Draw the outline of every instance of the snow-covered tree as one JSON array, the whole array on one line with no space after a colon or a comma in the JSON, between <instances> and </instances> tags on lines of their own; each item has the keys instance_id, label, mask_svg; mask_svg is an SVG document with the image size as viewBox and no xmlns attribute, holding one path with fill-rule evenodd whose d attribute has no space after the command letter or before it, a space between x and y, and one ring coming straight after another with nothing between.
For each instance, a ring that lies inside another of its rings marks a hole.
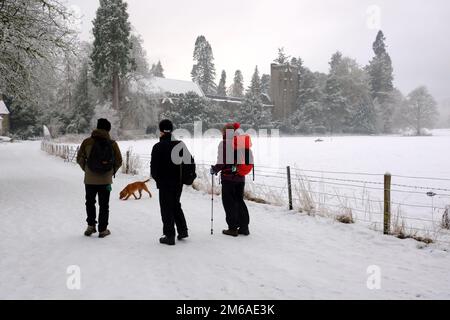
<instances>
[{"instance_id":1,"label":"snow-covered tree","mask_svg":"<svg viewBox=\"0 0 450 320\"><path fill-rule=\"evenodd\" d=\"M261 77L261 93L266 95L269 96L270 96L270 88L271 76L268 74L263 74Z\"/></svg>"},{"instance_id":2,"label":"snow-covered tree","mask_svg":"<svg viewBox=\"0 0 450 320\"><path fill-rule=\"evenodd\" d=\"M36 93L32 89L33 84L42 81L37 75L40 65L52 63L56 58L74 50L73 40L77 37L72 28L74 16L59 0L35 0L31 1L1 0L0 6L0 92L11 98L12 103L27 104L31 102L36 104L35 97Z\"/></svg>"},{"instance_id":3,"label":"snow-covered tree","mask_svg":"<svg viewBox=\"0 0 450 320\"><path fill-rule=\"evenodd\" d=\"M261 93L261 80L259 74L258 68L256 65L251 81L250 86L248 87L246 95L248 96L255 97L255 98L260 99Z\"/></svg>"},{"instance_id":4,"label":"snow-covered tree","mask_svg":"<svg viewBox=\"0 0 450 320\"><path fill-rule=\"evenodd\" d=\"M225 70L222 70L221 77L219 83L217 87L217 95L222 96L226 96L226 74Z\"/></svg>"},{"instance_id":5,"label":"snow-covered tree","mask_svg":"<svg viewBox=\"0 0 450 320\"><path fill-rule=\"evenodd\" d=\"M298 121L298 129L305 132L314 131L314 127L324 126L324 118L322 102L323 98L323 94L321 86L315 74L306 68L302 68L300 74L298 98L296 104L296 108L299 112L298 115L303 119ZM305 129L307 126L309 129Z\"/></svg>"},{"instance_id":6,"label":"snow-covered tree","mask_svg":"<svg viewBox=\"0 0 450 320\"><path fill-rule=\"evenodd\" d=\"M95 85L102 88L107 92L112 92L112 108L119 111L120 99L120 81L125 78L134 67L134 62L131 55L132 43L130 39L131 26L128 20L127 4L121 0L100 0L100 5L96 12L96 16L93 22L93 29L94 41L93 50L91 55L93 71L93 80Z\"/></svg>"},{"instance_id":7,"label":"snow-covered tree","mask_svg":"<svg viewBox=\"0 0 450 320\"><path fill-rule=\"evenodd\" d=\"M290 56L288 56L285 52L285 51L284 47L280 47L282 48L278 48L278 55L274 62L278 64L285 64L289 62L290 60Z\"/></svg>"},{"instance_id":8,"label":"snow-covered tree","mask_svg":"<svg viewBox=\"0 0 450 320\"><path fill-rule=\"evenodd\" d=\"M130 35L130 40L132 47L130 53L131 59L134 64L134 69L133 67L132 73L140 77L146 77L150 74L149 65L147 59L147 55L146 51L143 46L143 41L142 37L138 34L135 33Z\"/></svg>"},{"instance_id":9,"label":"snow-covered tree","mask_svg":"<svg viewBox=\"0 0 450 320\"><path fill-rule=\"evenodd\" d=\"M203 121L204 123L209 121L206 115L206 111L208 104L208 100L204 98L193 92L189 92L185 94L174 95L171 100L175 103L166 111L160 116L163 118L171 119L176 126L179 127L183 125L193 125L197 121Z\"/></svg>"},{"instance_id":10,"label":"snow-covered tree","mask_svg":"<svg viewBox=\"0 0 450 320\"><path fill-rule=\"evenodd\" d=\"M251 127L255 129L262 128L270 124L271 120L271 114L262 104L261 100L252 95L249 95L242 104L239 110L239 115L238 119L241 123Z\"/></svg>"},{"instance_id":11,"label":"snow-covered tree","mask_svg":"<svg viewBox=\"0 0 450 320\"><path fill-rule=\"evenodd\" d=\"M377 35L375 42L373 44L373 50L375 54L374 58L370 62L367 68L370 78L371 93L373 98L378 106L380 116L383 122L383 127L382 131L385 133L391 132L392 128L392 118L394 111L389 100L390 96L394 89L393 82L393 68L391 59L386 49L385 40L386 40L382 31L380 30Z\"/></svg>"},{"instance_id":12,"label":"snow-covered tree","mask_svg":"<svg viewBox=\"0 0 450 320\"><path fill-rule=\"evenodd\" d=\"M421 86L410 93L407 97L407 121L416 131L419 136L424 128L432 128L436 122L439 114L437 108L437 104L432 95L429 93L427 87Z\"/></svg>"},{"instance_id":13,"label":"snow-covered tree","mask_svg":"<svg viewBox=\"0 0 450 320\"><path fill-rule=\"evenodd\" d=\"M151 70L151 74L154 76L164 78L164 70L162 66L160 59L157 63L152 65Z\"/></svg>"},{"instance_id":14,"label":"snow-covered tree","mask_svg":"<svg viewBox=\"0 0 450 320\"><path fill-rule=\"evenodd\" d=\"M193 67L191 72L191 76L193 81L199 84L205 94L214 94L216 90L215 80L216 74L213 54L211 46L204 36L202 35L197 37L194 50L193 56L195 63Z\"/></svg>"},{"instance_id":15,"label":"snow-covered tree","mask_svg":"<svg viewBox=\"0 0 450 320\"><path fill-rule=\"evenodd\" d=\"M229 96L236 97L243 97L244 95L244 91L243 76L241 71L240 70L236 70L233 81L233 83L229 89Z\"/></svg>"},{"instance_id":16,"label":"snow-covered tree","mask_svg":"<svg viewBox=\"0 0 450 320\"><path fill-rule=\"evenodd\" d=\"M93 97L90 88L94 87L90 83L89 64L86 60L83 64L79 74L74 92L74 106L71 113L71 121L66 131L73 133L87 133L91 128L90 124L92 119L94 115L94 104Z\"/></svg>"}]
</instances>

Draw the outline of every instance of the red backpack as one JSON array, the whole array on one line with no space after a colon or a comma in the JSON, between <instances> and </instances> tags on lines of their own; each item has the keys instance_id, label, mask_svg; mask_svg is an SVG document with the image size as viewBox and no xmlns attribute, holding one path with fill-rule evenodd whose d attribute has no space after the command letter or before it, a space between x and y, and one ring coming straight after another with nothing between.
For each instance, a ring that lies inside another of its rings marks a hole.
<instances>
[{"instance_id":1,"label":"red backpack","mask_svg":"<svg viewBox=\"0 0 450 320\"><path fill-rule=\"evenodd\" d=\"M254 161L252 152L251 148L252 144L250 135L246 134L242 134L244 135L239 135L234 137L233 142L233 147L235 154L235 159L237 160L236 169L236 174L240 176L245 176L249 174L253 170L254 166Z\"/></svg>"}]
</instances>

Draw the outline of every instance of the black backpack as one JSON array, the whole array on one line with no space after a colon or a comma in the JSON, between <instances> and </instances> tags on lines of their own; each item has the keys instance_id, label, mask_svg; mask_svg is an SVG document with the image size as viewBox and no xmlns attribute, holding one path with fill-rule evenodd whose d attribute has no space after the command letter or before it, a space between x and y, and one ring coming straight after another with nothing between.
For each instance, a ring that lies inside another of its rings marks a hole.
<instances>
[{"instance_id":1,"label":"black backpack","mask_svg":"<svg viewBox=\"0 0 450 320\"><path fill-rule=\"evenodd\" d=\"M108 139L100 138L94 138L94 143L91 150L90 154L87 160L87 165L90 170L96 173L103 174L113 170L115 160L114 155L114 151L112 145L113 141Z\"/></svg>"},{"instance_id":2,"label":"black backpack","mask_svg":"<svg viewBox=\"0 0 450 320\"><path fill-rule=\"evenodd\" d=\"M182 184L187 185L192 185L194 181L197 177L196 172L196 167L194 159L191 156L191 163L182 163L180 166L181 174L181 178Z\"/></svg>"}]
</instances>

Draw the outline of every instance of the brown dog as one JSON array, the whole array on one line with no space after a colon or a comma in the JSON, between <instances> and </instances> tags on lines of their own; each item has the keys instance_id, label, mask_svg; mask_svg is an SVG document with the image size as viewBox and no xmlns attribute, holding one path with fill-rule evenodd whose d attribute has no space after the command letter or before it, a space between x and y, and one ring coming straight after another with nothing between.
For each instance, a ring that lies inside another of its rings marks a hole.
<instances>
[{"instance_id":1,"label":"brown dog","mask_svg":"<svg viewBox=\"0 0 450 320\"><path fill-rule=\"evenodd\" d=\"M128 200L128 199L132 194L136 200L137 200L141 199L142 195L142 190L146 191L150 196L151 198L152 196L145 183L146 183L151 179L149 179L143 182L138 182L132 183L126 186L120 193L120 199L123 200ZM136 197L135 192L138 191L139 193L139 198Z\"/></svg>"}]
</instances>

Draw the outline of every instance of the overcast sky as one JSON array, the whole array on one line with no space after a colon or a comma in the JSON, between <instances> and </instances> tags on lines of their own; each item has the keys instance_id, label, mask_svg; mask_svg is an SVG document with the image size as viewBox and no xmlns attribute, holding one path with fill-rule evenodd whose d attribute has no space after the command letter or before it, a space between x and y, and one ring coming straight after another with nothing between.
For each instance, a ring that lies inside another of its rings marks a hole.
<instances>
[{"instance_id":1,"label":"overcast sky","mask_svg":"<svg viewBox=\"0 0 450 320\"><path fill-rule=\"evenodd\" d=\"M387 1L343 0L190 0L128 0L130 20L134 28L143 38L150 63L161 59L166 77L189 80L193 62L192 57L195 40L198 35L204 35L212 46L217 73L217 83L222 69L227 72L227 86L231 83L235 69L242 69L247 85L256 64L261 73L270 73L270 64L277 54L277 48L284 47L288 54L301 57L307 67L315 71L327 72L330 56L338 50L357 60L358 64L365 65L373 57L372 45L379 25L385 34L389 52L393 61L396 85L405 95L419 85L426 85L438 101L450 98L450 0L393 0ZM95 0L66 0L83 15L81 28L83 40L90 40L93 20L99 1Z\"/></svg>"}]
</instances>

